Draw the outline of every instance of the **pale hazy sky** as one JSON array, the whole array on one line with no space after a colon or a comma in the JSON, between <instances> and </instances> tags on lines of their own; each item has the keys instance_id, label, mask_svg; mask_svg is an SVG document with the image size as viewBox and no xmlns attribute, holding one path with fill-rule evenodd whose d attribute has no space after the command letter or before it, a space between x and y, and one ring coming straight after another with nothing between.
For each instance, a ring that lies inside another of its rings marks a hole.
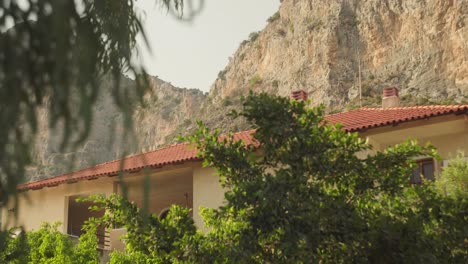
<instances>
[{"instance_id":1,"label":"pale hazy sky","mask_svg":"<svg viewBox=\"0 0 468 264\"><path fill-rule=\"evenodd\" d=\"M165 11L156 6L154 0L138 0L137 7L144 11L146 17L144 24L153 54L152 56L145 52L140 53L149 74L154 75L179 87L198 88L204 91L208 91L219 71L225 67L229 57L233 55L243 40L247 39L250 32L264 29L267 19L279 9L280 0L205 0L205 7L191 23L179 21ZM192 0L195 4L199 0Z\"/></svg>"}]
</instances>

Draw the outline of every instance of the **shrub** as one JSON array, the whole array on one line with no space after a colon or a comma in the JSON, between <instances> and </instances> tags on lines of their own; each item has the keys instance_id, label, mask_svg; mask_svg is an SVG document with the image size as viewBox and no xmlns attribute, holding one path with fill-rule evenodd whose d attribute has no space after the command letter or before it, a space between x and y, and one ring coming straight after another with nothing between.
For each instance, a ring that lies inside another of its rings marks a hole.
<instances>
[{"instance_id":1,"label":"shrub","mask_svg":"<svg viewBox=\"0 0 468 264\"><path fill-rule=\"evenodd\" d=\"M438 176L435 183L437 189L441 194L445 196L449 196L458 199L468 199L468 162L465 158L463 152L459 152L456 158L450 160L448 166L444 168L442 172Z\"/></svg>"},{"instance_id":2,"label":"shrub","mask_svg":"<svg viewBox=\"0 0 468 264\"><path fill-rule=\"evenodd\" d=\"M363 83L362 84L362 88L361 86L362 91L361 89L362 95L364 97L368 97L372 96L373 91L372 87L369 83L365 82Z\"/></svg>"},{"instance_id":3,"label":"shrub","mask_svg":"<svg viewBox=\"0 0 468 264\"><path fill-rule=\"evenodd\" d=\"M258 37L259 36L259 32L253 32L249 34L249 40L250 42L254 42Z\"/></svg>"},{"instance_id":4,"label":"shrub","mask_svg":"<svg viewBox=\"0 0 468 264\"><path fill-rule=\"evenodd\" d=\"M308 27L307 27L309 31L312 31L318 28L322 27L322 21L318 20L314 22L312 22L310 23Z\"/></svg>"},{"instance_id":5,"label":"shrub","mask_svg":"<svg viewBox=\"0 0 468 264\"><path fill-rule=\"evenodd\" d=\"M292 21L289 21L288 25L289 31L289 32L294 33L294 25Z\"/></svg>"},{"instance_id":6,"label":"shrub","mask_svg":"<svg viewBox=\"0 0 468 264\"><path fill-rule=\"evenodd\" d=\"M272 87L276 89L277 88L279 87L279 81L277 80L273 80L272 83Z\"/></svg>"},{"instance_id":7,"label":"shrub","mask_svg":"<svg viewBox=\"0 0 468 264\"><path fill-rule=\"evenodd\" d=\"M70 237L58 231L59 223L44 223L39 230L26 233L22 231L17 234L14 229L4 233L0 239L0 244L4 244L0 246L0 263L58 263L74 263L78 264L87 263L99 263L99 255L97 250L98 242L96 235L96 226L91 224L85 226L86 233L81 236L78 244L75 244Z\"/></svg>"},{"instance_id":8,"label":"shrub","mask_svg":"<svg viewBox=\"0 0 468 264\"><path fill-rule=\"evenodd\" d=\"M255 75L249 80L249 84L251 88L255 87L257 85L262 83L262 78L257 74Z\"/></svg>"},{"instance_id":9,"label":"shrub","mask_svg":"<svg viewBox=\"0 0 468 264\"><path fill-rule=\"evenodd\" d=\"M247 44L248 42L249 44L249 40L243 40L240 44L241 47Z\"/></svg>"},{"instance_id":10,"label":"shrub","mask_svg":"<svg viewBox=\"0 0 468 264\"><path fill-rule=\"evenodd\" d=\"M225 108L226 107L231 105L234 103L229 99L231 98L227 97L223 99L222 104Z\"/></svg>"},{"instance_id":11,"label":"shrub","mask_svg":"<svg viewBox=\"0 0 468 264\"><path fill-rule=\"evenodd\" d=\"M429 98L421 96L422 97L417 97L417 105L426 105L430 104L430 102Z\"/></svg>"},{"instance_id":12,"label":"shrub","mask_svg":"<svg viewBox=\"0 0 468 264\"><path fill-rule=\"evenodd\" d=\"M286 36L286 31L284 29L280 28L277 30L278 35L280 35L282 37Z\"/></svg>"},{"instance_id":13,"label":"shrub","mask_svg":"<svg viewBox=\"0 0 468 264\"><path fill-rule=\"evenodd\" d=\"M266 22L271 23L279 19L280 18L280 14L278 10L276 13L275 13L266 20L268 21Z\"/></svg>"},{"instance_id":14,"label":"shrub","mask_svg":"<svg viewBox=\"0 0 468 264\"><path fill-rule=\"evenodd\" d=\"M240 56L240 60L243 61L245 57L245 55L243 52Z\"/></svg>"},{"instance_id":15,"label":"shrub","mask_svg":"<svg viewBox=\"0 0 468 264\"><path fill-rule=\"evenodd\" d=\"M218 74L218 79L223 80L225 80L225 75L227 71L225 70L221 70L223 71L219 71Z\"/></svg>"},{"instance_id":16,"label":"shrub","mask_svg":"<svg viewBox=\"0 0 468 264\"><path fill-rule=\"evenodd\" d=\"M190 248L190 244L196 240L198 235L193 220L189 214L189 209L176 205L172 206L166 218L162 219L155 215L148 214L135 206L123 197L114 194L107 198L96 196L91 198L97 205L96 210L106 209L106 213L98 222L114 229L117 226L126 228L128 232L125 236L126 244L126 251L122 252L114 251L111 255L110 263L176 263L185 262L194 263L190 260L195 252L188 254L187 250Z\"/></svg>"}]
</instances>

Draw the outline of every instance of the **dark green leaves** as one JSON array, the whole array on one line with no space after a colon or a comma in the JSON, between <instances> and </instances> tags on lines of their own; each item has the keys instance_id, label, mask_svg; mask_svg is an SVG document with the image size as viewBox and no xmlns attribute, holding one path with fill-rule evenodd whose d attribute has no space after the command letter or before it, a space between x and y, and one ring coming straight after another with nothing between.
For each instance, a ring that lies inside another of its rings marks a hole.
<instances>
[{"instance_id":1,"label":"dark green leaves","mask_svg":"<svg viewBox=\"0 0 468 264\"><path fill-rule=\"evenodd\" d=\"M201 125L199 132L191 139L197 144L207 165L215 167L228 187L225 196L227 203L219 209L204 212L206 223L211 229L203 238L222 246L207 248L206 254L214 256L217 261L228 260L232 262L252 263L335 263L366 262L375 263L457 261L464 255L462 234L467 232L460 221L467 208L466 201L445 200L432 190L431 185L411 186L409 180L414 156L436 156L433 147L422 147L410 141L363 158L363 153L371 148L358 135L344 132L339 125L327 125L323 118L323 108L307 108L305 102L290 101L285 98L251 94L244 99L243 110L236 115L246 118L256 130L254 136L259 144L257 157L253 159L247 154L251 149L229 137L220 141L218 132L211 134ZM450 232L454 235L450 237L441 234ZM444 220L440 220L441 215L445 216Z\"/></svg>"}]
</instances>

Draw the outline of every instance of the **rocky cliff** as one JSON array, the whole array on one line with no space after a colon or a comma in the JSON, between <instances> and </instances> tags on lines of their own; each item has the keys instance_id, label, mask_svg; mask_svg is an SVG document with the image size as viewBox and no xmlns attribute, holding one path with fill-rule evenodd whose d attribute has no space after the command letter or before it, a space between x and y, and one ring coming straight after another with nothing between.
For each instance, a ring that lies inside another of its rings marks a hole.
<instances>
[{"instance_id":1,"label":"rocky cliff","mask_svg":"<svg viewBox=\"0 0 468 264\"><path fill-rule=\"evenodd\" d=\"M144 98L144 104L135 110L133 117L133 129L126 129L130 134L124 138L123 116L114 103L108 88L112 83L110 79L104 80L102 90L94 109L92 130L86 141L78 147L71 147L63 151L60 147L62 137L60 131L48 128L48 113L44 109L39 110L39 129L34 154L35 164L28 169L30 179L37 179L47 177L90 166L119 158L123 155L152 150L168 142L168 138L173 140L178 133L177 130L179 126L194 127L193 116L199 112L199 108L205 100L206 96L201 90L178 88L153 76L150 80L151 89ZM123 76L122 86L134 86L134 81Z\"/></svg>"},{"instance_id":2,"label":"rocky cliff","mask_svg":"<svg viewBox=\"0 0 468 264\"><path fill-rule=\"evenodd\" d=\"M422 103L428 101L460 102L468 98L468 1L452 0L411 0L407 1L391 0L284 0L278 13L269 18L270 23L263 31L251 34L250 40L243 42L212 87L210 95L214 102L219 102L226 98L235 97L250 90L260 90L286 96L294 89L303 89L307 91L314 104L322 103L331 108L343 109L358 97L359 72L361 72L362 93L367 104L379 101L379 96L384 86L395 85L399 87L405 103Z\"/></svg>"},{"instance_id":3,"label":"rocky cliff","mask_svg":"<svg viewBox=\"0 0 468 264\"><path fill-rule=\"evenodd\" d=\"M389 86L399 86L403 104L451 103L468 102L468 1L458 0L283 0L278 12L270 17L264 31L252 33L240 46L227 65L219 74L207 96L197 90L180 89L154 77L152 81L152 92L145 97L145 107L137 110L135 114L135 136L141 144L130 144L129 152L145 151L173 142L177 134L193 132L195 120L202 120L210 126L220 128L224 131L246 129L247 125L240 120L232 121L225 117L228 111L239 107L239 98L250 90L288 96L292 90L302 89L308 92L313 104L324 104L329 111L341 111L363 105L380 106L382 88ZM40 134L37 153L37 164L32 171L36 177L48 176L69 170L64 164L73 156L77 162L77 168L116 158L123 152L122 145L111 141L108 131L121 131L121 128L109 128L121 118L108 96L103 95L96 107L96 123L89 139L79 149L69 153L59 153L53 134L45 127ZM127 85L132 85L131 80L127 80ZM361 90L362 100L358 98Z\"/></svg>"}]
</instances>

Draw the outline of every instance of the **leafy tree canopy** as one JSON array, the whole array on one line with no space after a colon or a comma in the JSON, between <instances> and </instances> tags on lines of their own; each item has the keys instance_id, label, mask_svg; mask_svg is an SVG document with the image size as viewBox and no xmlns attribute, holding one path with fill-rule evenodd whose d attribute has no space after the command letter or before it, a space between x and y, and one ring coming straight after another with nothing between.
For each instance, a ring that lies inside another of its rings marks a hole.
<instances>
[{"instance_id":1,"label":"leafy tree canopy","mask_svg":"<svg viewBox=\"0 0 468 264\"><path fill-rule=\"evenodd\" d=\"M459 152L456 157L450 160L448 165L437 178L436 185L438 191L443 195L450 196L456 199L468 199L468 160L466 160L463 152Z\"/></svg>"},{"instance_id":2,"label":"leafy tree canopy","mask_svg":"<svg viewBox=\"0 0 468 264\"><path fill-rule=\"evenodd\" d=\"M136 38L139 33L145 36L140 20L134 8L134 1L120 0L105 1L83 0L79 1L67 0L60 1L50 0L10 0L0 2L0 122L3 126L0 130L0 206L8 201L10 194L16 193L16 185L24 179L25 167L31 163L31 150L38 127L38 107L45 107L49 113L49 126L63 130L62 148L78 144L88 137L92 120L92 108L101 89L100 84L102 76L111 76L113 80L112 93L115 103L124 113L125 127L131 127L131 109L139 102L147 87L144 70L139 63L132 61L132 55L135 51ZM193 7L192 0L154 0L165 8L181 18L186 3L189 7ZM136 89L129 89L120 85L120 79L123 72L136 75ZM188 20L194 15L189 8Z\"/></svg>"},{"instance_id":3,"label":"leafy tree canopy","mask_svg":"<svg viewBox=\"0 0 468 264\"><path fill-rule=\"evenodd\" d=\"M54 224L45 223L36 231L26 233L20 230L11 230L8 232L1 233L0 240L0 263L13 263L22 264L26 263L37 264L53 263L62 264L70 264L99 263L99 254L97 250L98 242L96 235L96 226L91 222L83 228L87 231L75 242L69 237L58 230L60 223L52 223Z\"/></svg>"},{"instance_id":4,"label":"leafy tree canopy","mask_svg":"<svg viewBox=\"0 0 468 264\"><path fill-rule=\"evenodd\" d=\"M114 255L114 263L148 263L170 262L179 263L465 263L468 256L466 244L468 201L439 195L432 184L412 185L408 181L415 164L411 157L422 155L437 156L432 146L422 147L413 142L406 142L370 156L356 155L372 148L356 134L344 132L339 125L328 125L323 118L323 108L308 108L305 103L262 94L248 96L243 102L243 111L234 115L246 118L256 129L254 136L259 145L247 146L231 137L220 138L219 132L211 132L202 125L195 136L189 138L197 144L205 165L216 168L225 191L225 204L218 209L203 209L202 213L208 233L197 232L187 210L177 207L172 208L167 219L160 219L146 214L124 199L115 196L97 201L107 210L104 222L108 225L118 224L127 227L127 251Z\"/></svg>"}]
</instances>

